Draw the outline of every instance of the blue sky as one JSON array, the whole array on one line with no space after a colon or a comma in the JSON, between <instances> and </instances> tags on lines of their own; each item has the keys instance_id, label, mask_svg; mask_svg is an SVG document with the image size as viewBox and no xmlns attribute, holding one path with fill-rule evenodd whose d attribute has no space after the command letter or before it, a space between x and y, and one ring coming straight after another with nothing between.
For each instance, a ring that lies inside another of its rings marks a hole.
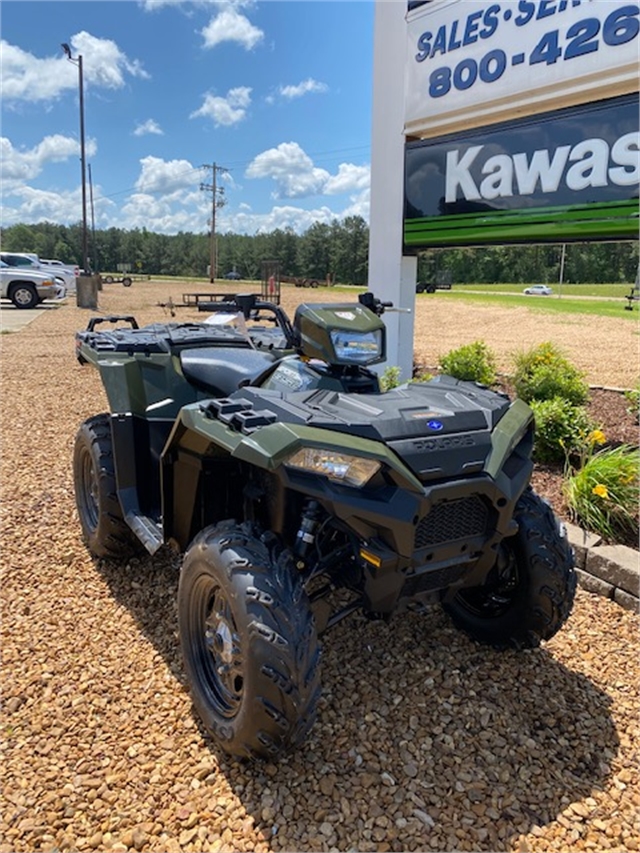
<instances>
[{"instance_id":1,"label":"blue sky","mask_svg":"<svg viewBox=\"0 0 640 853\"><path fill-rule=\"evenodd\" d=\"M142 228L168 234L180 231L206 232L211 211L211 194L200 190L201 182L211 184L211 172L200 167L214 162L230 170L217 179L224 186L226 205L217 212L217 230L249 234L290 226L300 233L314 223L358 213L368 219L369 202L373 32L373 0L296 0L175 2L171 0L82 0L39 2L4 0L1 7L2 161L2 225L48 221L67 224L81 220L81 189L78 68L66 59L60 45L67 41L74 56L83 55L86 153L92 176L96 227Z\"/></svg>"}]
</instances>

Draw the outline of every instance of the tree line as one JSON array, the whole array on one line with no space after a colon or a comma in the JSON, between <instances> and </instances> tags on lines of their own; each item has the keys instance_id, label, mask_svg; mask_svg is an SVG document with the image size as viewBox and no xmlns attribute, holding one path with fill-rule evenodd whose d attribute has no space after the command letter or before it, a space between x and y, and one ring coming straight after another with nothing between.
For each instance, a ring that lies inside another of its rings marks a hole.
<instances>
[{"instance_id":1,"label":"tree line","mask_svg":"<svg viewBox=\"0 0 640 853\"><path fill-rule=\"evenodd\" d=\"M235 270L245 279L261 280L263 260L279 260L281 274L325 280L329 274L336 283L359 285L367 284L369 228L361 216L351 216L329 223L316 223L301 235L288 228L250 235L223 233L216 235L217 278ZM183 232L170 236L139 229L110 228L89 234L89 253L94 270L114 273L125 263L133 273L155 276L207 277L210 258L210 235ZM498 246L478 248L431 249L420 252L418 260L418 280L433 281L440 272L447 271L454 283L527 283L558 282L562 256L562 245ZM638 268L638 245L637 241L614 243L575 243L566 245L562 280L569 283L634 282ZM18 224L0 229L0 243L4 251L33 252L44 258L55 258L69 264L81 266L82 248L82 228L80 224L67 226L45 222L34 224Z\"/></svg>"}]
</instances>

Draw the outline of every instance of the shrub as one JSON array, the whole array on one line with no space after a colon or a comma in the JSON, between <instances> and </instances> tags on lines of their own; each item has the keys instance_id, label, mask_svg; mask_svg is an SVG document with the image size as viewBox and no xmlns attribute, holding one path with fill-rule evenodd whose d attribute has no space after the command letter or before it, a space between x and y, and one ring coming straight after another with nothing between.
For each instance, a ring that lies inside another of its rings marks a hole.
<instances>
[{"instance_id":1,"label":"shrub","mask_svg":"<svg viewBox=\"0 0 640 853\"><path fill-rule=\"evenodd\" d=\"M640 497L639 466L640 462L640 451L627 445L598 450L593 443L585 453L577 470L569 470L565 478L564 486L566 498L575 521L590 531L600 534L607 541L618 541L628 535L638 537L638 508Z\"/></svg>"},{"instance_id":2,"label":"shrub","mask_svg":"<svg viewBox=\"0 0 640 853\"><path fill-rule=\"evenodd\" d=\"M624 396L628 403L629 404L627 408L628 413L634 416L636 423L640 423L640 380L634 388L625 391Z\"/></svg>"},{"instance_id":3,"label":"shrub","mask_svg":"<svg viewBox=\"0 0 640 853\"><path fill-rule=\"evenodd\" d=\"M388 366L383 372L379 379L380 384L380 388L383 393L397 387L401 384L400 377L400 368L396 366ZM416 383L427 382L434 378L431 373L423 371L415 375L410 381Z\"/></svg>"},{"instance_id":4,"label":"shrub","mask_svg":"<svg viewBox=\"0 0 640 853\"><path fill-rule=\"evenodd\" d=\"M495 357L493 353L483 341L476 341L449 352L440 358L439 365L443 372L460 380L473 381L489 386L495 384L496 378Z\"/></svg>"},{"instance_id":5,"label":"shrub","mask_svg":"<svg viewBox=\"0 0 640 853\"><path fill-rule=\"evenodd\" d=\"M400 385L400 368L396 366L387 366L379 378L380 388L382 392L388 391Z\"/></svg>"},{"instance_id":6,"label":"shrub","mask_svg":"<svg viewBox=\"0 0 640 853\"><path fill-rule=\"evenodd\" d=\"M536 461L543 463L563 462L568 458L579 453L585 443L585 437L593 430L593 425L586 410L581 406L577 406L565 399L558 397L549 400L531 400L531 407L534 413L536 425L534 444L534 457Z\"/></svg>"},{"instance_id":7,"label":"shrub","mask_svg":"<svg viewBox=\"0 0 640 853\"><path fill-rule=\"evenodd\" d=\"M411 380L411 382L418 383L425 383L430 381L434 378L433 374L427 371L422 371L415 374Z\"/></svg>"},{"instance_id":8,"label":"shrub","mask_svg":"<svg viewBox=\"0 0 640 853\"><path fill-rule=\"evenodd\" d=\"M588 400L588 386L583 376L560 352L552 343L546 342L515 356L516 371L513 378L513 382L517 395L526 402L537 400L549 400L559 397L580 406Z\"/></svg>"}]
</instances>

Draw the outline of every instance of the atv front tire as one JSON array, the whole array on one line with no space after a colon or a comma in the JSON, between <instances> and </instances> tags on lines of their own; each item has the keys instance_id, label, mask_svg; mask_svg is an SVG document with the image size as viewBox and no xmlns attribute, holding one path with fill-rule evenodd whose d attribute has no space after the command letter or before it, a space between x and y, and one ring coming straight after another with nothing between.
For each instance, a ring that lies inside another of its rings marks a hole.
<instances>
[{"instance_id":1,"label":"atv front tire","mask_svg":"<svg viewBox=\"0 0 640 853\"><path fill-rule=\"evenodd\" d=\"M306 594L290 553L281 549L272 533L261 537L253 525L224 522L204 529L194 540L184 558L178 589L178 616L182 654L194 705L204 724L226 752L242 757L272 757L295 748L303 741L314 722L319 694L319 649L315 623Z\"/></svg>"},{"instance_id":2,"label":"atv front tire","mask_svg":"<svg viewBox=\"0 0 640 853\"><path fill-rule=\"evenodd\" d=\"M125 558L141 552L143 547L124 520L117 495L112 446L110 419L108 414L101 414L84 421L77 434L74 449L73 463L76 504L84 540L91 552L97 557Z\"/></svg>"},{"instance_id":3,"label":"atv front tire","mask_svg":"<svg viewBox=\"0 0 640 853\"><path fill-rule=\"evenodd\" d=\"M518 534L504 540L496 564L482 586L460 590L453 600L442 604L455 624L475 639L498 648L532 648L538 646L541 640L548 640L561 628L570 614L574 599L577 579L574 567L574 556L563 527L559 525L549 505L529 488L523 493L516 507L515 518L519 525Z\"/></svg>"}]
</instances>

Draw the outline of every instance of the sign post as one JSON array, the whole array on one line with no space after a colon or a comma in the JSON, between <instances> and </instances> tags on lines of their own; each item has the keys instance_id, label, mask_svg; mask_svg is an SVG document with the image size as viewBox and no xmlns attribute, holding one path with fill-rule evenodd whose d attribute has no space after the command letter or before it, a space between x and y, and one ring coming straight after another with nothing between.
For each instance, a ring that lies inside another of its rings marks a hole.
<instances>
[{"instance_id":1,"label":"sign post","mask_svg":"<svg viewBox=\"0 0 640 853\"><path fill-rule=\"evenodd\" d=\"M413 307L415 298L408 257L425 248L501 244L633 239L638 237L638 197L639 179L638 60L640 5L626 0L441 0L403 3L399 0L377 0L374 45L374 88L369 271L369 286L400 306ZM388 362L400 366L404 379L410 366L407 340L390 341ZM399 187L403 195L403 205L398 202Z\"/></svg>"},{"instance_id":2,"label":"sign post","mask_svg":"<svg viewBox=\"0 0 640 853\"><path fill-rule=\"evenodd\" d=\"M399 367L402 380L411 379L413 360L414 314L417 257L403 255L403 200L404 136L402 131L404 120L404 103L402 95L404 90L406 27L404 3L379 1L375 9L373 107L371 204L368 288L384 301L392 301L396 307L412 308L411 313L387 313L384 318L387 329L387 365Z\"/></svg>"}]
</instances>

